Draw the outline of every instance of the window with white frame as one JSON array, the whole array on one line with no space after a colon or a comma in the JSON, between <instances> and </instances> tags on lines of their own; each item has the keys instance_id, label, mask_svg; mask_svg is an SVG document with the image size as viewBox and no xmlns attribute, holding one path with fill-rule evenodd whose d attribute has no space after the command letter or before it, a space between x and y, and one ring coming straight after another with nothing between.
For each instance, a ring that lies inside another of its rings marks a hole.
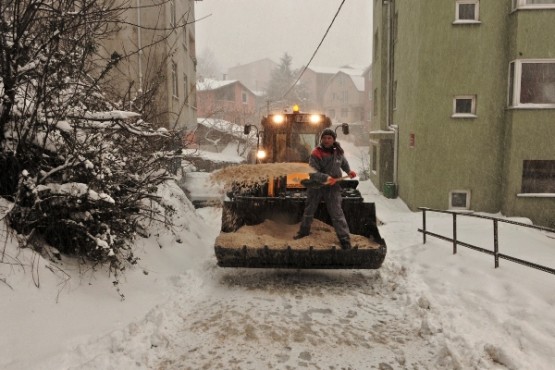
<instances>
[{"instance_id":1,"label":"window with white frame","mask_svg":"<svg viewBox=\"0 0 555 370\"><path fill-rule=\"evenodd\" d=\"M509 70L508 105L513 107L546 108L555 108L555 59L541 59L539 60L516 60L510 63Z\"/></svg>"},{"instance_id":2,"label":"window with white frame","mask_svg":"<svg viewBox=\"0 0 555 370\"><path fill-rule=\"evenodd\" d=\"M523 9L538 9L555 8L555 0L512 0L512 8L513 10L525 8Z\"/></svg>"},{"instance_id":3,"label":"window with white frame","mask_svg":"<svg viewBox=\"0 0 555 370\"><path fill-rule=\"evenodd\" d=\"M555 160L523 160L523 169L521 189L521 193L555 193Z\"/></svg>"},{"instance_id":4,"label":"window with white frame","mask_svg":"<svg viewBox=\"0 0 555 370\"><path fill-rule=\"evenodd\" d=\"M247 93L243 91L242 94L242 102L243 104L247 104L248 102L248 97Z\"/></svg>"},{"instance_id":5,"label":"window with white frame","mask_svg":"<svg viewBox=\"0 0 555 370\"><path fill-rule=\"evenodd\" d=\"M474 23L479 22L479 0L456 0L456 6L455 23Z\"/></svg>"},{"instance_id":6,"label":"window with white frame","mask_svg":"<svg viewBox=\"0 0 555 370\"><path fill-rule=\"evenodd\" d=\"M470 209L470 198L471 194L470 190L454 190L449 192L449 209L455 210L459 209L461 210L466 209Z\"/></svg>"},{"instance_id":7,"label":"window with white frame","mask_svg":"<svg viewBox=\"0 0 555 370\"><path fill-rule=\"evenodd\" d=\"M178 80L177 65L176 63L172 61L171 65L172 83L172 96L177 98L179 96L178 93Z\"/></svg>"},{"instance_id":8,"label":"window with white frame","mask_svg":"<svg viewBox=\"0 0 555 370\"><path fill-rule=\"evenodd\" d=\"M471 118L476 117L476 95L464 95L462 96L455 96L453 100L453 113L452 117L467 118Z\"/></svg>"}]
</instances>

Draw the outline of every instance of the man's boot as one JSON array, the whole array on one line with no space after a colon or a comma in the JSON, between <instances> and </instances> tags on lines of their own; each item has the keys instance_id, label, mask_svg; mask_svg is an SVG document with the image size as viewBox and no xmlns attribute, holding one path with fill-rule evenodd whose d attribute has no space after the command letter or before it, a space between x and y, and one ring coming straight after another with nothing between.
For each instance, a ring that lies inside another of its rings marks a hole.
<instances>
[{"instance_id":1,"label":"man's boot","mask_svg":"<svg viewBox=\"0 0 555 370\"><path fill-rule=\"evenodd\" d=\"M341 238L340 240L340 244L342 249L347 250L352 248L349 238Z\"/></svg>"},{"instance_id":2,"label":"man's boot","mask_svg":"<svg viewBox=\"0 0 555 370\"><path fill-rule=\"evenodd\" d=\"M302 227L301 227L297 234L292 238L296 240L297 240L305 237L309 235L310 233L309 229Z\"/></svg>"}]
</instances>

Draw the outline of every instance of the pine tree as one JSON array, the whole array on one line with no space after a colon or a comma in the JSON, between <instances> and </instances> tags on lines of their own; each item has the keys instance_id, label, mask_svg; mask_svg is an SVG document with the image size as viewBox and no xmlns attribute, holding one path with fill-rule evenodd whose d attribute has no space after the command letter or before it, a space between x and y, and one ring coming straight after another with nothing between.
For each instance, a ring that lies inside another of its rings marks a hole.
<instances>
[{"instance_id":1,"label":"pine tree","mask_svg":"<svg viewBox=\"0 0 555 370\"><path fill-rule=\"evenodd\" d=\"M306 98L306 94L300 82L296 82L300 71L296 71L292 70L292 58L286 51L280 60L280 63L278 67L272 71L271 78L267 93L267 98L269 101L271 107L290 107L296 104L302 104Z\"/></svg>"}]
</instances>

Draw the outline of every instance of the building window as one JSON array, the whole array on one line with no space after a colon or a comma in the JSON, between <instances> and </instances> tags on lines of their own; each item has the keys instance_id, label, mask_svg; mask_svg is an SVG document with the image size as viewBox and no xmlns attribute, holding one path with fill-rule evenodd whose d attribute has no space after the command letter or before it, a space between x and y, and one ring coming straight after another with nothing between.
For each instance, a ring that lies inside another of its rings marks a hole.
<instances>
[{"instance_id":1,"label":"building window","mask_svg":"<svg viewBox=\"0 0 555 370\"><path fill-rule=\"evenodd\" d=\"M377 160L378 154L377 145L373 144L372 145L372 149L371 164L371 168L370 168L373 173L376 173L377 169Z\"/></svg>"},{"instance_id":2,"label":"building window","mask_svg":"<svg viewBox=\"0 0 555 370\"><path fill-rule=\"evenodd\" d=\"M471 196L470 190L454 190L449 192L449 209L470 209L470 194Z\"/></svg>"},{"instance_id":3,"label":"building window","mask_svg":"<svg viewBox=\"0 0 555 370\"><path fill-rule=\"evenodd\" d=\"M377 105L378 101L377 96L377 88L375 88L373 92L373 114L374 116L377 115L378 112L377 111L378 106Z\"/></svg>"},{"instance_id":4,"label":"building window","mask_svg":"<svg viewBox=\"0 0 555 370\"><path fill-rule=\"evenodd\" d=\"M349 102L349 100L348 91L343 91L341 95L342 97L342 103L346 103L345 104Z\"/></svg>"},{"instance_id":5,"label":"building window","mask_svg":"<svg viewBox=\"0 0 555 370\"><path fill-rule=\"evenodd\" d=\"M455 23L474 23L479 22L479 0L456 0L456 8Z\"/></svg>"},{"instance_id":6,"label":"building window","mask_svg":"<svg viewBox=\"0 0 555 370\"><path fill-rule=\"evenodd\" d=\"M171 27L175 27L177 22L176 21L176 11L175 0L171 0L169 1L170 11L170 25Z\"/></svg>"},{"instance_id":7,"label":"building window","mask_svg":"<svg viewBox=\"0 0 555 370\"><path fill-rule=\"evenodd\" d=\"M178 93L178 80L177 75L178 77L177 69L177 65L176 63L172 61L171 65L172 83L172 96L177 98L179 96Z\"/></svg>"},{"instance_id":8,"label":"building window","mask_svg":"<svg viewBox=\"0 0 555 370\"><path fill-rule=\"evenodd\" d=\"M467 96L456 96L453 100L453 113L452 117L459 118L472 118L476 117L476 95L469 95Z\"/></svg>"},{"instance_id":9,"label":"building window","mask_svg":"<svg viewBox=\"0 0 555 370\"><path fill-rule=\"evenodd\" d=\"M378 32L377 30L374 34L373 51L373 61L375 61L377 60L378 52L378 46L379 40L378 36Z\"/></svg>"},{"instance_id":10,"label":"building window","mask_svg":"<svg viewBox=\"0 0 555 370\"><path fill-rule=\"evenodd\" d=\"M392 36L393 42L394 43L398 42L397 41L398 31L398 12L396 12L393 18Z\"/></svg>"},{"instance_id":11,"label":"building window","mask_svg":"<svg viewBox=\"0 0 555 370\"><path fill-rule=\"evenodd\" d=\"M522 8L529 9L536 9L555 8L555 0L512 0L512 9L514 10Z\"/></svg>"},{"instance_id":12,"label":"building window","mask_svg":"<svg viewBox=\"0 0 555 370\"><path fill-rule=\"evenodd\" d=\"M555 160L524 160L523 165L522 184L521 191L523 193L555 193Z\"/></svg>"},{"instance_id":13,"label":"building window","mask_svg":"<svg viewBox=\"0 0 555 370\"><path fill-rule=\"evenodd\" d=\"M392 89L392 105L393 109L396 109L397 107L397 81L394 81Z\"/></svg>"},{"instance_id":14,"label":"building window","mask_svg":"<svg viewBox=\"0 0 555 370\"><path fill-rule=\"evenodd\" d=\"M246 92L242 92L242 103L246 105L248 102L248 97Z\"/></svg>"},{"instance_id":15,"label":"building window","mask_svg":"<svg viewBox=\"0 0 555 370\"><path fill-rule=\"evenodd\" d=\"M549 60L517 60L510 63L509 72L509 85L508 90L509 106L516 107L551 108L555 107L555 59Z\"/></svg>"},{"instance_id":16,"label":"building window","mask_svg":"<svg viewBox=\"0 0 555 370\"><path fill-rule=\"evenodd\" d=\"M196 84L193 82L191 82L189 86L188 93L188 100L189 104L193 106L193 107L197 107L196 94Z\"/></svg>"},{"instance_id":17,"label":"building window","mask_svg":"<svg viewBox=\"0 0 555 370\"><path fill-rule=\"evenodd\" d=\"M189 84L188 81L188 77L184 72L183 77L183 83L184 93L185 103L188 103L189 94L188 89Z\"/></svg>"}]
</instances>

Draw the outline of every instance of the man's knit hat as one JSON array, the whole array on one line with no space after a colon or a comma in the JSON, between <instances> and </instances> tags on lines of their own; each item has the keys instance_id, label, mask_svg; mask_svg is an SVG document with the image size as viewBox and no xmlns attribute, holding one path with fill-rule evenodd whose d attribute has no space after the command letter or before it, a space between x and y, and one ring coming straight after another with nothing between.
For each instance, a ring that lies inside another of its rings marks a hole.
<instances>
[{"instance_id":1,"label":"man's knit hat","mask_svg":"<svg viewBox=\"0 0 555 370\"><path fill-rule=\"evenodd\" d=\"M331 136L336 140L337 136L336 132L333 130L329 128L327 128L323 130L320 136L321 139L324 135L328 135Z\"/></svg>"}]
</instances>

